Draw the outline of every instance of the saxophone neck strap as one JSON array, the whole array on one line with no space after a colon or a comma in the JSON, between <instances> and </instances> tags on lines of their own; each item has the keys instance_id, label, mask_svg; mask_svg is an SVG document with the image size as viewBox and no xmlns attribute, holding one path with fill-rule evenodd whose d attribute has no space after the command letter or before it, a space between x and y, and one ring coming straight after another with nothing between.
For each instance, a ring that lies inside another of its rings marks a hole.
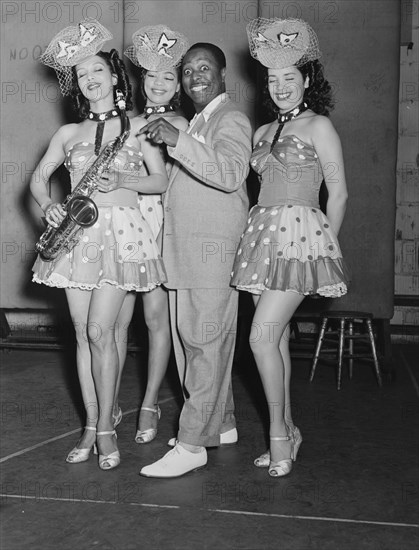
<instances>
[{"instance_id":1,"label":"saxophone neck strap","mask_svg":"<svg viewBox=\"0 0 419 550\"><path fill-rule=\"evenodd\" d=\"M97 122L96 132L95 139L95 155L99 155L100 150L101 148L104 130L106 120L120 116L120 111L115 107L109 111L102 113L95 113L90 111L87 118L90 120Z\"/></svg>"}]
</instances>

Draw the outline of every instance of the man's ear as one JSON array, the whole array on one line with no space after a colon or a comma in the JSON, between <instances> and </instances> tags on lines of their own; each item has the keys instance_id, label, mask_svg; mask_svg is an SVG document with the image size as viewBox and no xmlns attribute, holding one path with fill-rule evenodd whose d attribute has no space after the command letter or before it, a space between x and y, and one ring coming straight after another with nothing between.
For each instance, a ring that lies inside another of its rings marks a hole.
<instances>
[{"instance_id":1,"label":"man's ear","mask_svg":"<svg viewBox=\"0 0 419 550\"><path fill-rule=\"evenodd\" d=\"M221 72L221 77L223 82L225 82L226 72L226 68L224 68L226 67L222 68L220 74Z\"/></svg>"}]
</instances>

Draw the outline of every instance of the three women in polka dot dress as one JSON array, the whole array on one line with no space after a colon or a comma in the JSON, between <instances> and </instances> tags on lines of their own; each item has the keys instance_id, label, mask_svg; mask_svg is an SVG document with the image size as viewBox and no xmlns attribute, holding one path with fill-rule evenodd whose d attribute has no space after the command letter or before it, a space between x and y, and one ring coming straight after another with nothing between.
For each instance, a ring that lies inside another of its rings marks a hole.
<instances>
[{"instance_id":1,"label":"three women in polka dot dress","mask_svg":"<svg viewBox=\"0 0 419 550\"><path fill-rule=\"evenodd\" d=\"M345 213L347 194L342 152L339 137L327 115L332 102L330 86L324 78L316 34L303 20L256 19L247 26L251 53L265 66L267 104L278 119L259 128L255 134L251 166L259 176L261 186L258 204L252 208L236 256L232 274L232 286L253 293L256 308L250 335L250 343L262 381L270 412L270 450L254 460L256 466L267 467L270 475L274 477L289 474L303 437L292 420L290 390L291 363L288 344L290 320L305 296L315 294L337 298L347 292L348 275L337 238ZM319 191L323 179L328 191L326 215L319 208Z\"/></svg>"}]
</instances>

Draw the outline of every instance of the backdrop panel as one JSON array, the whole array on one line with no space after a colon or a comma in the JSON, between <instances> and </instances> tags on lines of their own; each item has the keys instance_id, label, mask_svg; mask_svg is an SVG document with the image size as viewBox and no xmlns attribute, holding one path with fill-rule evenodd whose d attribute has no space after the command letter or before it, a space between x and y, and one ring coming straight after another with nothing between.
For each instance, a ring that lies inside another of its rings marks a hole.
<instances>
[{"instance_id":1,"label":"backdrop panel","mask_svg":"<svg viewBox=\"0 0 419 550\"><path fill-rule=\"evenodd\" d=\"M30 283L33 247L43 227L37 221L41 212L28 195L28 183L31 173L56 129L71 118L67 103L60 97L54 74L35 60L55 32L87 15L98 18L113 31L115 37L110 46L120 50L129 44L132 33L145 24L165 23L187 35L191 42L208 41L218 44L225 50L227 61L227 89L232 97L257 125L263 118L256 90L260 89L257 65L249 57L245 26L255 16L300 17L308 21L318 33L327 77L333 84L337 101L332 119L342 139L350 198L340 240L352 272L353 281L349 294L340 300L305 300L304 309L317 311L325 307L369 310L377 317L387 319L393 316L394 233L396 174L399 51L400 5L398 0L289 2L246 1L234 2L173 0L141 1L113 1L79 2L2 2L2 51L1 55L2 105L2 206L1 219L2 265L1 307L47 307L51 301L52 291ZM126 61L135 84L139 76L136 67ZM252 177L249 183L252 196L256 190ZM64 186L53 185L54 193ZM59 176L60 182L66 178L63 171Z\"/></svg>"}]
</instances>

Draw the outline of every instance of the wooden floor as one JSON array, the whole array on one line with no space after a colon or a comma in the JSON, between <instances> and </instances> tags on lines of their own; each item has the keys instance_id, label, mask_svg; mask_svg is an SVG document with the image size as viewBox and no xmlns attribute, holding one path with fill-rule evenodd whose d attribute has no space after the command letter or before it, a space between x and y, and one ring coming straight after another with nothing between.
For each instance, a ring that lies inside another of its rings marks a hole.
<instances>
[{"instance_id":1,"label":"wooden floor","mask_svg":"<svg viewBox=\"0 0 419 550\"><path fill-rule=\"evenodd\" d=\"M176 433L177 420L181 405L181 393L172 364L160 394L162 413L157 440L141 447L134 443L138 405L144 386L144 355L140 352L128 357L121 389L122 422L118 428L118 442L122 460L120 467L108 472L101 471L93 454L87 463L72 465L65 463L65 456L78 439L83 420L73 352L60 350L45 351L15 350L1 352L2 442L1 446L2 494L1 550L46 549L75 550L186 549L377 549L406 550L419 547L419 482L418 475L419 387L418 346L393 345L393 376L384 375L384 387L378 388L371 364L355 362L354 377L350 382L345 371L341 390L337 392L334 366L319 363L314 382L308 383L310 361L298 358L294 360L292 384L295 423L300 427L304 439L298 458L290 475L282 479L271 479L266 470L253 467L253 460L267 445L266 411L258 375L249 353L243 353L236 360L233 379L240 443L230 448L210 449L207 468L178 479L156 480L138 477L139 469L168 451L167 440Z\"/></svg>"}]
</instances>

